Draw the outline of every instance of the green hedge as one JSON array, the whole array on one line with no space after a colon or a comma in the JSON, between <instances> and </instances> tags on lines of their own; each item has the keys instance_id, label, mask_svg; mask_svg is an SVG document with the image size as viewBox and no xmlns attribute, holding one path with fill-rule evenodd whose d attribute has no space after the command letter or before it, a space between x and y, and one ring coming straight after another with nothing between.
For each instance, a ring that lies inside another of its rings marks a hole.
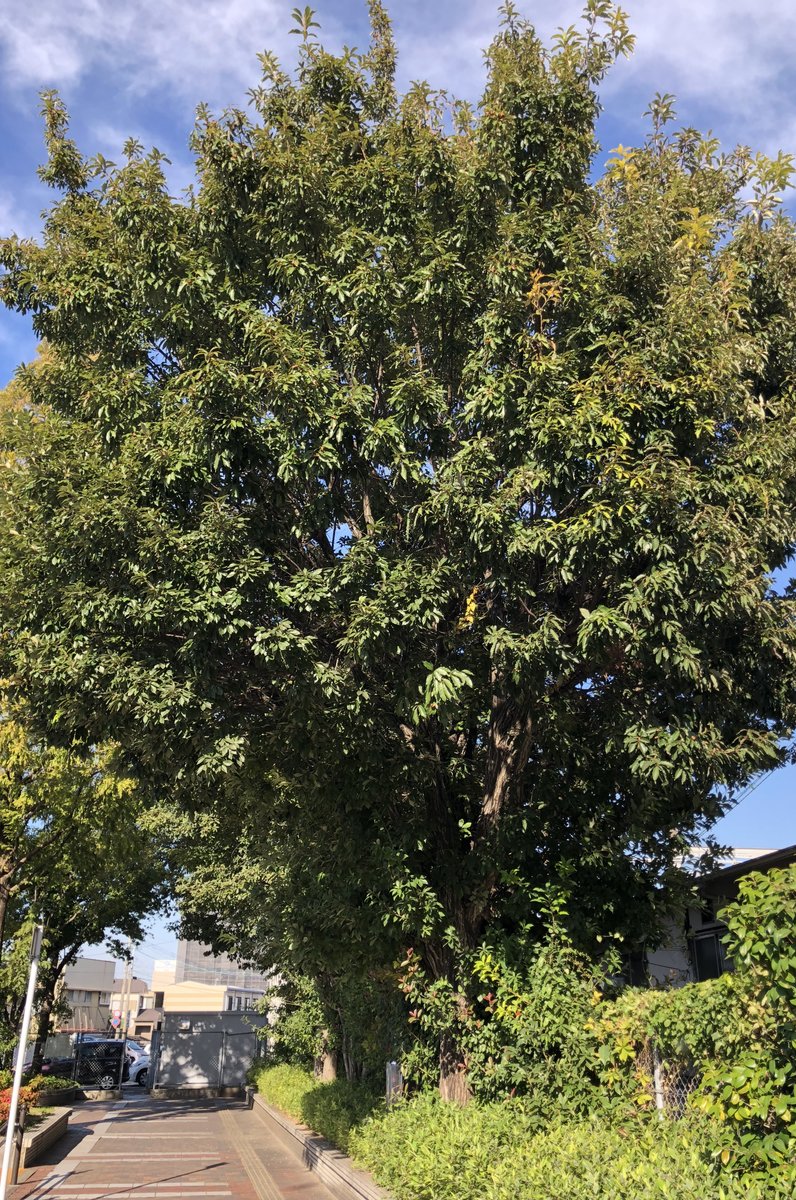
<instances>
[{"instance_id":1,"label":"green hedge","mask_svg":"<svg viewBox=\"0 0 796 1200\"><path fill-rule=\"evenodd\" d=\"M365 1085L341 1080L330 1083L320 1083L308 1072L298 1067L287 1065L255 1068L251 1076L252 1082L267 1102L294 1119L303 1123L345 1151L348 1150L351 1131L368 1117L378 1111L381 1101L380 1097Z\"/></svg>"},{"instance_id":2,"label":"green hedge","mask_svg":"<svg viewBox=\"0 0 796 1200\"><path fill-rule=\"evenodd\" d=\"M613 1125L595 1120L554 1124L539 1133L535 1115L518 1103L493 1104L459 1109L427 1095L370 1120L350 1134L349 1147L352 1156L399 1200L677 1200L767 1200L794 1196L794 1182L777 1184L771 1176L763 1186L717 1174L710 1148L713 1131L706 1123L664 1122L648 1117Z\"/></svg>"},{"instance_id":3,"label":"green hedge","mask_svg":"<svg viewBox=\"0 0 796 1200\"><path fill-rule=\"evenodd\" d=\"M255 1069L251 1081L270 1104L324 1136L347 1152L398 1200L696 1200L790 1200L796 1193L796 1176L772 1171L763 1182L734 1177L718 1169L715 1154L717 1130L709 1121L696 1119L660 1122L655 1114L612 1123L605 1120L559 1121L540 1131L536 1109L522 1101L454 1107L428 1094L384 1112L383 1101L365 1087L342 1080L324 1085L300 1068L284 1065Z\"/></svg>"}]
</instances>

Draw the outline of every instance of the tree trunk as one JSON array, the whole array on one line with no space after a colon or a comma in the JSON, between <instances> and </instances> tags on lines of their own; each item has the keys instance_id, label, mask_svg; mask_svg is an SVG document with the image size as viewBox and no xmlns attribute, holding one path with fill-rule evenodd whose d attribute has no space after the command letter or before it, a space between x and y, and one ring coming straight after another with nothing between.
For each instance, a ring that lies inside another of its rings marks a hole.
<instances>
[{"instance_id":1,"label":"tree trunk","mask_svg":"<svg viewBox=\"0 0 796 1200\"><path fill-rule=\"evenodd\" d=\"M50 1030L50 1021L53 1004L52 996L45 996L41 1002L37 1019L36 1038L34 1045L31 1072L32 1076L40 1074L46 1043Z\"/></svg>"},{"instance_id":2,"label":"tree trunk","mask_svg":"<svg viewBox=\"0 0 796 1200\"><path fill-rule=\"evenodd\" d=\"M9 894L7 889L4 885L0 884L0 961L2 961L3 955L3 951L4 933Z\"/></svg>"},{"instance_id":3,"label":"tree trunk","mask_svg":"<svg viewBox=\"0 0 796 1200\"><path fill-rule=\"evenodd\" d=\"M492 700L492 711L487 748L487 760L477 832L483 838L496 829L512 792L521 792L523 775L527 762L533 727L530 714L509 700L495 695Z\"/></svg>"},{"instance_id":4,"label":"tree trunk","mask_svg":"<svg viewBox=\"0 0 796 1200\"><path fill-rule=\"evenodd\" d=\"M337 1078L337 1051L329 1047L329 1034L328 1030L322 1030L321 1035L322 1039L321 1048L314 1065L314 1077L323 1082L334 1082Z\"/></svg>"},{"instance_id":5,"label":"tree trunk","mask_svg":"<svg viewBox=\"0 0 796 1200\"><path fill-rule=\"evenodd\" d=\"M14 871L6 868L0 878L0 962L4 958L3 949L5 934L5 929L9 899L11 895L11 886L14 876Z\"/></svg>"},{"instance_id":6,"label":"tree trunk","mask_svg":"<svg viewBox=\"0 0 796 1200\"><path fill-rule=\"evenodd\" d=\"M464 1057L452 1031L445 1031L440 1040L440 1067L439 1090L442 1099L460 1106L466 1106L472 1098L472 1091L470 1087Z\"/></svg>"},{"instance_id":7,"label":"tree trunk","mask_svg":"<svg viewBox=\"0 0 796 1200\"><path fill-rule=\"evenodd\" d=\"M440 883L437 890L443 908L455 930L462 950L471 950L477 945L488 923L498 879L495 869L487 869L468 895L461 895L459 872L454 869L461 853L460 834L453 805L454 798L445 766L442 742L438 739L434 750L438 766L434 785L426 795L429 824L434 832L434 844ZM533 727L528 709L497 693L497 687L493 697L480 809L469 852L474 859L489 863L488 846L497 837L506 809L522 796L522 778L527 762ZM467 1001L465 995L457 994L455 1000L458 1012L440 1038L439 1091L443 1099L465 1106L472 1097L465 1057L456 1028L464 1020ZM424 957L431 979L448 981L456 992L458 984L455 956L449 947L434 940L424 944Z\"/></svg>"},{"instance_id":8,"label":"tree trunk","mask_svg":"<svg viewBox=\"0 0 796 1200\"><path fill-rule=\"evenodd\" d=\"M351 1039L344 1031L341 1038L341 1054L346 1080L353 1082L357 1082L361 1079L362 1073L362 1066L356 1059L351 1044Z\"/></svg>"}]
</instances>

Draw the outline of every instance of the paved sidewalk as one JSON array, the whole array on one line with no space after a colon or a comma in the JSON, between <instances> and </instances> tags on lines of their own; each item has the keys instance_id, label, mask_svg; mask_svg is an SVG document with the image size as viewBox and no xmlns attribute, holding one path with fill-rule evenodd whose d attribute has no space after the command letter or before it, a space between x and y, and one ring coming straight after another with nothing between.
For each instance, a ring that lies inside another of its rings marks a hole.
<instances>
[{"instance_id":1,"label":"paved sidewalk","mask_svg":"<svg viewBox=\"0 0 796 1200\"><path fill-rule=\"evenodd\" d=\"M153 1101L144 1093L115 1104L87 1104L74 1108L68 1137L51 1150L46 1161L23 1173L20 1184L8 1190L10 1200L231 1200L340 1200L339 1194L326 1188L266 1129L257 1114L235 1101Z\"/></svg>"}]
</instances>

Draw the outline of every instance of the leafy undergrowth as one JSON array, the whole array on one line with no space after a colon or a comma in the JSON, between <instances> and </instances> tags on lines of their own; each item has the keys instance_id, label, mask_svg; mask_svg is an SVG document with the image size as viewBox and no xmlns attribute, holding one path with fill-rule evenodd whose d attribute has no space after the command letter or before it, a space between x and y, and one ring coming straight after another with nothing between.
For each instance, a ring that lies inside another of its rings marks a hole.
<instances>
[{"instance_id":1,"label":"leafy undergrowth","mask_svg":"<svg viewBox=\"0 0 796 1200\"><path fill-rule=\"evenodd\" d=\"M640 1114L634 1119L612 1123L608 1120L560 1121L540 1130L538 1112L522 1101L455 1107L427 1094L384 1112L383 1101L367 1088L344 1081L322 1084L301 1068L283 1065L256 1069L251 1080L268 1103L316 1131L348 1153L398 1200L721 1200L790 1200L796 1193L796 1176L773 1172L763 1179L737 1178L717 1169L715 1153L717 1130L706 1120L659 1123L655 1115Z\"/></svg>"},{"instance_id":2,"label":"leafy undergrowth","mask_svg":"<svg viewBox=\"0 0 796 1200\"><path fill-rule=\"evenodd\" d=\"M764 1183L717 1174L711 1154L711 1128L704 1123L661 1123L647 1116L622 1124L593 1120L555 1124L539 1132L535 1115L526 1113L520 1103L493 1104L459 1109L426 1095L366 1122L348 1138L351 1155L399 1200L657 1200L770 1200L794 1196L794 1181L768 1176Z\"/></svg>"},{"instance_id":3,"label":"leafy undergrowth","mask_svg":"<svg viewBox=\"0 0 796 1200\"><path fill-rule=\"evenodd\" d=\"M41 1074L25 1080L26 1087L36 1093L45 1092L53 1092L71 1090L75 1088L75 1083L73 1079L56 1075L45 1075Z\"/></svg>"},{"instance_id":4,"label":"leafy undergrowth","mask_svg":"<svg viewBox=\"0 0 796 1200\"><path fill-rule=\"evenodd\" d=\"M364 1085L341 1080L330 1083L321 1083L315 1080L311 1073L294 1066L281 1065L257 1068L252 1074L252 1082L267 1102L326 1138L347 1153L352 1130L377 1111L382 1102L379 1095Z\"/></svg>"}]
</instances>

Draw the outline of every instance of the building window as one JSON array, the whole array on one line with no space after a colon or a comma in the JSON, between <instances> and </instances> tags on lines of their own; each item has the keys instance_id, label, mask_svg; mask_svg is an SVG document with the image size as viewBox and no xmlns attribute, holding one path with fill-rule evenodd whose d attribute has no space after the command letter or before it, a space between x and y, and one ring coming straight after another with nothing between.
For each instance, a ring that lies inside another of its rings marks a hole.
<instances>
[{"instance_id":1,"label":"building window","mask_svg":"<svg viewBox=\"0 0 796 1200\"><path fill-rule=\"evenodd\" d=\"M701 982L708 979L716 978L725 972L727 968L721 938L725 932L724 927L711 931L698 934L692 938L694 966L697 980Z\"/></svg>"}]
</instances>

